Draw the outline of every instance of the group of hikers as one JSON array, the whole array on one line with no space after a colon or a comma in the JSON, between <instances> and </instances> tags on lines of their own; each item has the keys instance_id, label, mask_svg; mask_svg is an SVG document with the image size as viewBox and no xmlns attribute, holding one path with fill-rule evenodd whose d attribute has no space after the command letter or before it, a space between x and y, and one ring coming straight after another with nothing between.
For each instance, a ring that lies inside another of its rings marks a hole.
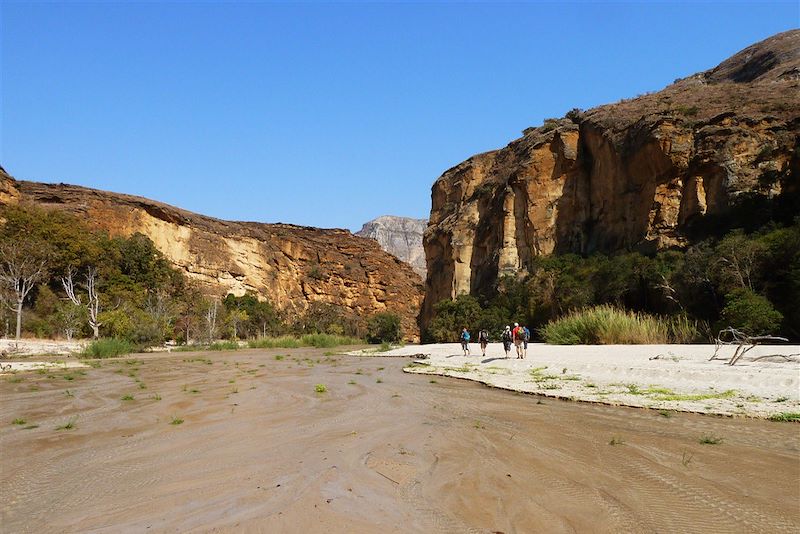
<instances>
[{"instance_id":1,"label":"group of hikers","mask_svg":"<svg viewBox=\"0 0 800 534\"><path fill-rule=\"evenodd\" d=\"M512 342L516 349L517 359L524 359L527 355L528 343L530 339L530 330L525 326L521 326L515 322L513 329L507 325L501 335L506 358L508 358L511 350ZM461 345L465 356L471 355L469 344L471 337L470 332L464 326L460 336ZM487 330L483 329L478 332L478 341L480 344L483 356L486 357L486 349L489 342L489 334Z\"/></svg>"}]
</instances>

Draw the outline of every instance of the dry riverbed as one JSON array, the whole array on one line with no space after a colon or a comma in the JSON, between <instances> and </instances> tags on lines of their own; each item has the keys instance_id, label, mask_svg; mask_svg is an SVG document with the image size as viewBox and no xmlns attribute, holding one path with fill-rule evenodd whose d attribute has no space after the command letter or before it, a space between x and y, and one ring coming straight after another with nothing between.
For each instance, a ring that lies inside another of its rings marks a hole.
<instances>
[{"instance_id":1,"label":"dry riverbed","mask_svg":"<svg viewBox=\"0 0 800 534\"><path fill-rule=\"evenodd\" d=\"M41 368L0 378L0 494L3 532L563 532L797 532L800 527L800 435L797 424L753 419L736 419L562 401L488 388L468 381L400 372L410 359L328 355L320 348L144 355L94 362L86 369Z\"/></svg>"}]
</instances>

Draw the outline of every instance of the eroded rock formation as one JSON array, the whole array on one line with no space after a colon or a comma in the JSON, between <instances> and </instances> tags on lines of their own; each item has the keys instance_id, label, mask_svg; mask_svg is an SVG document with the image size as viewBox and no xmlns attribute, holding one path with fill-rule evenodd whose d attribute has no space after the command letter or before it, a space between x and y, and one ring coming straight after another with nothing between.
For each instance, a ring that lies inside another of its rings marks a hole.
<instances>
[{"instance_id":1,"label":"eroded rock formation","mask_svg":"<svg viewBox=\"0 0 800 534\"><path fill-rule=\"evenodd\" d=\"M224 221L196 214L144 198L95 190L71 185L16 181L0 170L0 203L29 202L45 208L62 210L78 215L92 226L106 230L112 235L130 235L137 232L147 235L167 258L208 294L220 296L229 293L241 295L250 290L268 299L282 310L300 312L313 303L320 302L343 306L363 316L382 311L391 311L401 316L404 331L409 339L418 339L417 317L422 298L422 280L408 265L380 249L377 243L353 236L348 230L322 229L290 225Z\"/></svg>"},{"instance_id":2,"label":"eroded rock formation","mask_svg":"<svg viewBox=\"0 0 800 534\"><path fill-rule=\"evenodd\" d=\"M382 249L394 255L403 261L411 265L414 270L424 278L426 273L425 255L423 245L423 234L427 225L427 220L393 216L382 216L364 224L362 228L355 235L376 240Z\"/></svg>"},{"instance_id":3,"label":"eroded rock formation","mask_svg":"<svg viewBox=\"0 0 800 534\"><path fill-rule=\"evenodd\" d=\"M747 48L709 71L682 79L662 91L586 111L574 110L561 119L548 119L542 127L525 129L524 136L499 150L479 154L445 172L433 185L431 216L424 240L427 259L426 299L421 318L424 327L436 302L463 293L480 293L491 287L500 275L525 273L533 257L540 254L610 252L621 250L656 250L687 245L697 233L748 205L797 212L800 162L800 31L789 31Z\"/></svg>"}]
</instances>

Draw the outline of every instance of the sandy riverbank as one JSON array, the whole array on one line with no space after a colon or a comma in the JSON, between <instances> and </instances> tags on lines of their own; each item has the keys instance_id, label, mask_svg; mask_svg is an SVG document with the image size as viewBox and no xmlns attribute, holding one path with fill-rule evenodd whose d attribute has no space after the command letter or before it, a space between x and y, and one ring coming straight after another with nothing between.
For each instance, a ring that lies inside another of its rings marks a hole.
<instances>
[{"instance_id":1,"label":"sandy riverbank","mask_svg":"<svg viewBox=\"0 0 800 534\"><path fill-rule=\"evenodd\" d=\"M0 403L4 419L0 429L0 523L7 532L396 532L796 532L799 528L800 435L796 424L673 413L668 418L653 411L533 398L465 381L403 373L408 358L330 356L318 348L174 354L149 354L99 362L87 369L20 373L0 379ZM317 384L327 386L324 394L314 391Z\"/></svg>"},{"instance_id":2,"label":"sandy riverbank","mask_svg":"<svg viewBox=\"0 0 800 534\"><path fill-rule=\"evenodd\" d=\"M556 346L530 343L526 360L516 359L512 348L512 359L505 359L502 344L489 344L486 357L482 357L478 344L471 344L472 355L465 357L457 344L409 346L389 351L387 355L424 354L428 357L407 368L406 372L449 376L478 381L495 387L547 396L605 404L728 415L767 417L782 413L800 412L800 361L787 361L779 357L754 360L769 354L800 355L800 346L759 346L749 352L734 366L726 365L735 348L731 346L722 346L718 356L725 359L709 361L715 350L714 345L630 345L608 346Z\"/></svg>"}]
</instances>

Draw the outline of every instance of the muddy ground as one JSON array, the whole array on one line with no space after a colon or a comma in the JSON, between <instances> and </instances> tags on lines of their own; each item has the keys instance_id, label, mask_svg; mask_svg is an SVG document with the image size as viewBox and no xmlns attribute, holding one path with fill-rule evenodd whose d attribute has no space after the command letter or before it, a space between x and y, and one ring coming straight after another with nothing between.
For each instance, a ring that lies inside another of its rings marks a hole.
<instances>
[{"instance_id":1,"label":"muddy ground","mask_svg":"<svg viewBox=\"0 0 800 534\"><path fill-rule=\"evenodd\" d=\"M145 355L99 362L98 368L33 371L0 379L0 487L2 532L497 532L797 532L800 528L800 425L577 403L491 389L468 381L401 373L409 359L331 356L319 349L273 350Z\"/></svg>"}]
</instances>

